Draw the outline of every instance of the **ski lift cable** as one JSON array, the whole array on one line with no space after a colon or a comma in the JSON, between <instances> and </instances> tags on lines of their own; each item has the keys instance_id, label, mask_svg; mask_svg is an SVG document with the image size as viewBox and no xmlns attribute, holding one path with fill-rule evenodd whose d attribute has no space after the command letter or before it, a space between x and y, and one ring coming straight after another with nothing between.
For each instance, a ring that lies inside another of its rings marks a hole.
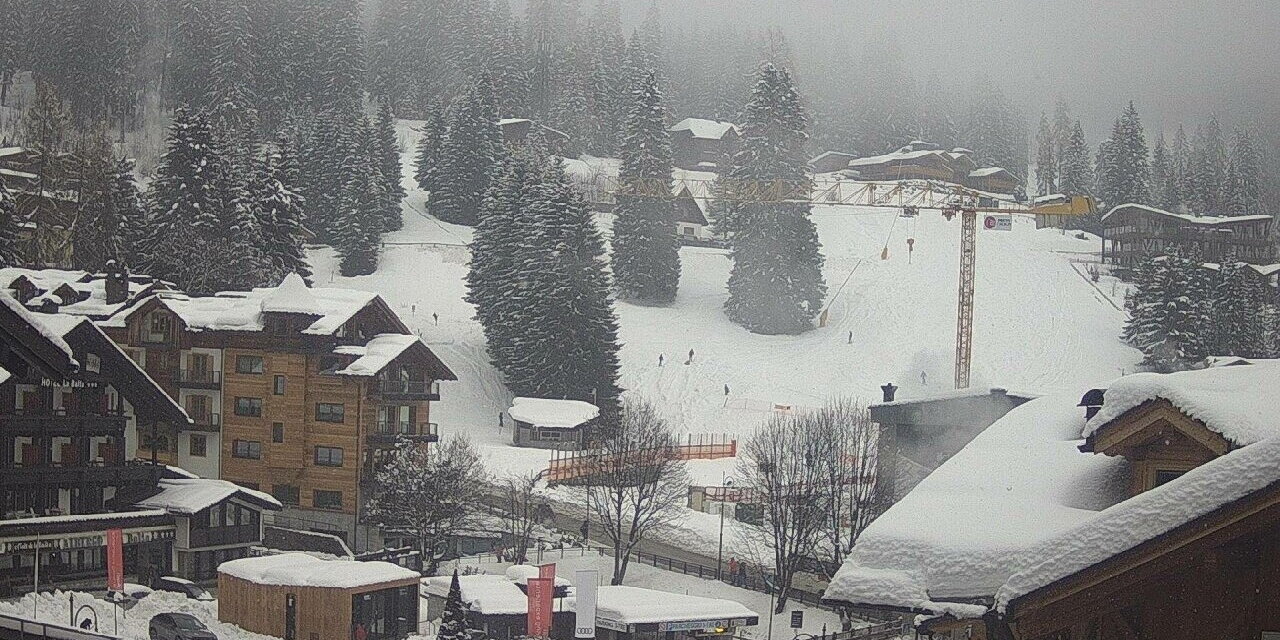
<instances>
[{"instance_id":1,"label":"ski lift cable","mask_svg":"<svg viewBox=\"0 0 1280 640\"><path fill-rule=\"evenodd\" d=\"M842 283L825 307L823 308L821 313L825 313L829 311L834 304L838 299L853 275L863 263L865 261L863 258L859 258L857 263L852 268L846 276Z\"/></svg>"}]
</instances>

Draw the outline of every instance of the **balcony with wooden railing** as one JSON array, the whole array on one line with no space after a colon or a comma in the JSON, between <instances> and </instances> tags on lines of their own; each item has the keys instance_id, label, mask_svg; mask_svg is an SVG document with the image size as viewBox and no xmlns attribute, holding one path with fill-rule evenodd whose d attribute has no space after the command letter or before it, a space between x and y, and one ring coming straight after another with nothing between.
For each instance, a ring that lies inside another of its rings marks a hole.
<instances>
[{"instance_id":1,"label":"balcony with wooden railing","mask_svg":"<svg viewBox=\"0 0 1280 640\"><path fill-rule=\"evenodd\" d=\"M0 432L12 435L41 435L46 436L69 435L111 435L124 430L129 417L119 408L85 411L65 408L51 409L38 409L16 409L9 413L0 415Z\"/></svg>"},{"instance_id":2,"label":"balcony with wooden railing","mask_svg":"<svg viewBox=\"0 0 1280 640\"><path fill-rule=\"evenodd\" d=\"M222 382L222 372L215 370L195 370L182 369L174 371L173 381L181 387L187 388L208 389L217 389L221 388Z\"/></svg>"},{"instance_id":3,"label":"balcony with wooden railing","mask_svg":"<svg viewBox=\"0 0 1280 640\"><path fill-rule=\"evenodd\" d=\"M372 390L374 394L387 400L400 401L436 401L440 399L440 382L428 380L380 379L374 381Z\"/></svg>"},{"instance_id":4,"label":"balcony with wooden railing","mask_svg":"<svg viewBox=\"0 0 1280 640\"><path fill-rule=\"evenodd\" d=\"M410 421L380 421L374 424L373 430L367 434L366 440L370 446L394 446L398 438L406 438L410 440L422 442L435 442L439 440L437 423L418 423Z\"/></svg>"}]
</instances>

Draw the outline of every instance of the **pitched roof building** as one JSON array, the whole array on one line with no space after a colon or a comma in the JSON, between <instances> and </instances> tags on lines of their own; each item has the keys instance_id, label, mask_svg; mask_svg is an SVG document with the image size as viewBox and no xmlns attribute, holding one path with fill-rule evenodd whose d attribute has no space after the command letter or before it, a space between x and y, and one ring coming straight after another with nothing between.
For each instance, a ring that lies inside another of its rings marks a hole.
<instances>
[{"instance_id":1,"label":"pitched roof building","mask_svg":"<svg viewBox=\"0 0 1280 640\"><path fill-rule=\"evenodd\" d=\"M829 600L923 616L921 628L932 633L975 638L1147 638L1260 637L1280 629L1280 481L1280 421L1265 403L1280 384L1280 361L1257 361L1247 364L1171 374L1139 374L1122 378L1080 400L1070 395L1033 399L993 424L867 529L824 595Z\"/></svg>"}]
</instances>

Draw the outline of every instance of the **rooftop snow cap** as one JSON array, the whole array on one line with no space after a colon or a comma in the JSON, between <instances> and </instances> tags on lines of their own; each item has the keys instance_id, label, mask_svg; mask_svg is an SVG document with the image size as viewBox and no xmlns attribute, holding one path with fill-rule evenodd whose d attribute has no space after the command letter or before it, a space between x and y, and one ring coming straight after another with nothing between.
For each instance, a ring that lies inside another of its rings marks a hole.
<instances>
[{"instance_id":1,"label":"rooftop snow cap","mask_svg":"<svg viewBox=\"0 0 1280 640\"><path fill-rule=\"evenodd\" d=\"M556 428L574 428L599 416L599 408L592 404L583 401L552 399L516 397L508 413L514 420L536 426Z\"/></svg>"},{"instance_id":2,"label":"rooftop snow cap","mask_svg":"<svg viewBox=\"0 0 1280 640\"><path fill-rule=\"evenodd\" d=\"M263 297L262 302L262 312L269 312L320 315L318 302L301 276L296 273L289 273L275 290Z\"/></svg>"}]
</instances>

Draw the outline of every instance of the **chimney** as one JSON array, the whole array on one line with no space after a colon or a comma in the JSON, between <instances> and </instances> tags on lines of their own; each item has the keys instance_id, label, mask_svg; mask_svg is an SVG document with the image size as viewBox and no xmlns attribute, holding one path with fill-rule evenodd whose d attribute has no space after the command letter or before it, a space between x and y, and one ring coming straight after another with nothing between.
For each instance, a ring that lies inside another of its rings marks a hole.
<instances>
[{"instance_id":1,"label":"chimney","mask_svg":"<svg viewBox=\"0 0 1280 640\"><path fill-rule=\"evenodd\" d=\"M890 382L880 387L882 389L884 402L893 402L895 398L895 395L898 388L897 386Z\"/></svg>"},{"instance_id":2,"label":"chimney","mask_svg":"<svg viewBox=\"0 0 1280 640\"><path fill-rule=\"evenodd\" d=\"M1085 413L1086 421L1092 419L1100 410L1104 403L1105 389L1090 389L1082 398L1078 406L1085 407Z\"/></svg>"},{"instance_id":3,"label":"chimney","mask_svg":"<svg viewBox=\"0 0 1280 640\"><path fill-rule=\"evenodd\" d=\"M129 294L129 280L127 270L120 265L114 260L109 260L105 266L105 295L107 304L119 304L127 301Z\"/></svg>"}]
</instances>

